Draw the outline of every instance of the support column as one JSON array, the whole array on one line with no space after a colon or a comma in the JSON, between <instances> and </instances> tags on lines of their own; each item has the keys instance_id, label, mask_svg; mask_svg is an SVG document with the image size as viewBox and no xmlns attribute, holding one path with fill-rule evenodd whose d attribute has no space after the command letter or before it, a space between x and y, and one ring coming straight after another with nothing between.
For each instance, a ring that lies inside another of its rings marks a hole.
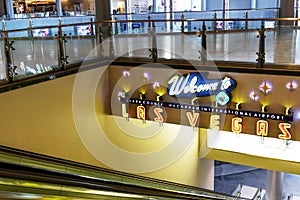
<instances>
[{"instance_id":1,"label":"support column","mask_svg":"<svg viewBox=\"0 0 300 200\"><path fill-rule=\"evenodd\" d=\"M61 0L56 0L56 4L57 16L63 16L62 9Z\"/></svg>"},{"instance_id":2,"label":"support column","mask_svg":"<svg viewBox=\"0 0 300 200\"><path fill-rule=\"evenodd\" d=\"M222 18L225 19L225 14L226 4L226 0L222 0L222 10L223 8ZM223 25L224 27L224 22Z\"/></svg>"},{"instance_id":3,"label":"support column","mask_svg":"<svg viewBox=\"0 0 300 200\"><path fill-rule=\"evenodd\" d=\"M230 1L228 0L223 0L223 19L228 19L229 17L229 11L228 11L230 7L229 8ZM223 30L227 30L228 28L228 23L227 21L223 21Z\"/></svg>"},{"instance_id":4,"label":"support column","mask_svg":"<svg viewBox=\"0 0 300 200\"><path fill-rule=\"evenodd\" d=\"M251 7L252 9L256 9L256 1L258 0L251 0Z\"/></svg>"},{"instance_id":5,"label":"support column","mask_svg":"<svg viewBox=\"0 0 300 200\"><path fill-rule=\"evenodd\" d=\"M131 12L128 10L128 3L129 5L128 0L124 0L124 11L126 15L126 21L127 19L127 13Z\"/></svg>"},{"instance_id":6,"label":"support column","mask_svg":"<svg viewBox=\"0 0 300 200\"><path fill-rule=\"evenodd\" d=\"M110 16L111 10L110 4L110 0L106 0L98 1L100 0L95 0L95 16L96 22L100 22L106 20L111 20ZM104 35L109 35L108 23L104 24L106 23L102 24L102 31Z\"/></svg>"},{"instance_id":7,"label":"support column","mask_svg":"<svg viewBox=\"0 0 300 200\"><path fill-rule=\"evenodd\" d=\"M157 0L153 0L152 11L153 12L157 12Z\"/></svg>"},{"instance_id":8,"label":"support column","mask_svg":"<svg viewBox=\"0 0 300 200\"><path fill-rule=\"evenodd\" d=\"M172 20L173 20L173 11L174 13L173 8L173 0L169 0L170 12L170 20ZM170 29L173 30L173 22L171 21L170 24Z\"/></svg>"},{"instance_id":9,"label":"support column","mask_svg":"<svg viewBox=\"0 0 300 200\"><path fill-rule=\"evenodd\" d=\"M197 6L197 11L202 11L202 4L203 0L198 0L200 1L196 1L200 4L198 5ZM198 8L199 8L199 9L198 10Z\"/></svg>"},{"instance_id":10,"label":"support column","mask_svg":"<svg viewBox=\"0 0 300 200\"><path fill-rule=\"evenodd\" d=\"M14 18L14 13L15 15L13 8L13 0L5 0L6 7L7 17L10 18Z\"/></svg>"},{"instance_id":11,"label":"support column","mask_svg":"<svg viewBox=\"0 0 300 200\"><path fill-rule=\"evenodd\" d=\"M294 16L294 0L280 0L280 6L279 17L282 18L293 18ZM292 26L296 23L293 21L280 21L280 26Z\"/></svg>"},{"instance_id":12,"label":"support column","mask_svg":"<svg viewBox=\"0 0 300 200\"><path fill-rule=\"evenodd\" d=\"M96 21L110 20L110 15L111 9L110 4L110 0L106 0L98 1L100 0L95 0L95 13Z\"/></svg>"},{"instance_id":13,"label":"support column","mask_svg":"<svg viewBox=\"0 0 300 200\"><path fill-rule=\"evenodd\" d=\"M284 173L282 172L271 171L267 171L267 180L268 182L266 195L267 195L266 199L279 200L281 200L282 196L282 189L283 185Z\"/></svg>"},{"instance_id":14,"label":"support column","mask_svg":"<svg viewBox=\"0 0 300 200\"><path fill-rule=\"evenodd\" d=\"M206 11L207 8L206 3L207 0L202 0L201 9L201 10Z\"/></svg>"}]
</instances>

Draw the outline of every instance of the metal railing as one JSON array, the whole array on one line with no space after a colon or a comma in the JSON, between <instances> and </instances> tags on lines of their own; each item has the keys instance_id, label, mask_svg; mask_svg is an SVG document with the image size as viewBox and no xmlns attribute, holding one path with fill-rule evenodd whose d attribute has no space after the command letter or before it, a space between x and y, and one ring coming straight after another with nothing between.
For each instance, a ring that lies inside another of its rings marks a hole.
<instances>
[{"instance_id":1,"label":"metal railing","mask_svg":"<svg viewBox=\"0 0 300 200\"><path fill-rule=\"evenodd\" d=\"M204 19L206 20L213 19L218 23L207 24L208 29L213 30L211 29L239 30L251 28L256 28L260 26L259 22L251 21L253 22L248 23L248 19L253 18L278 18L279 14L279 8L265 8L263 9L244 9L216 10L194 11L186 11L164 12L157 12L135 13L131 13L113 14L110 18L117 20L145 20L149 17L154 20L160 19L161 20L180 20L183 16L185 20L186 19ZM201 21L196 22L192 23L187 21L184 26L187 32L196 31L202 27ZM166 30L163 23L157 26L160 29L164 31L175 31L180 32L182 26L179 21L179 23L170 24ZM126 24L121 23L120 26L121 26L120 30L124 32L130 32L132 27L126 26ZM244 19L240 21L230 21L226 25L222 23L224 18L231 19ZM142 27L147 27L142 23L140 24L136 24L135 27L139 25Z\"/></svg>"},{"instance_id":2,"label":"metal railing","mask_svg":"<svg viewBox=\"0 0 300 200\"><path fill-rule=\"evenodd\" d=\"M137 57L151 58L153 62L157 62L161 58L169 58L159 54L161 43L160 38L167 34L174 36L174 33L178 33L191 35L193 42L197 44L197 50L193 50L189 59L198 60L205 65L207 61L223 59L211 57L207 54L213 54L219 47L212 47L211 44L217 44L217 37L225 36L231 37L234 32L232 29L218 29L218 20L227 25L230 22L242 22L246 24L253 22L257 22L260 26L252 29L247 26L242 30L238 30L242 37L239 45L251 45L251 51L247 52L250 59L244 61L256 64L256 68L264 68L267 58L269 49L266 50L266 42L273 41L269 44L276 43L274 35L285 30L289 35L298 30L295 25L300 19L296 18L237 18L219 19L215 17L212 19L188 19L182 14L180 19L165 20L163 19L154 19L150 16L144 20L111 20L100 22L94 22L92 18L88 22L69 24L64 24L62 20L58 18L58 25L44 26L26 28L10 30L2 30L0 33L2 37L0 40L0 83L4 84L8 84L43 74L50 74L57 71L69 69L75 62L81 62L88 57L89 59L94 58L103 59L123 56L118 53L121 46L127 49L127 43L120 44L125 37L137 39L141 38L150 44L146 47L149 49L148 53L143 53ZM180 24L180 31L175 30L161 34L163 30L167 30L170 24ZM131 32L125 34L122 28L125 23L127 27L132 27ZM187 27L194 24L201 24L201 28L195 30ZM182 48L182 52L187 50L176 44L176 48ZM207 27L213 23L213 30ZM298 63L288 62L283 64L300 64ZM70 34L69 30L78 30L73 32L75 33ZM223 60L224 61L237 61L233 59ZM132 57L137 56L133 54L127 56ZM239 44L239 41L232 41Z\"/></svg>"}]
</instances>

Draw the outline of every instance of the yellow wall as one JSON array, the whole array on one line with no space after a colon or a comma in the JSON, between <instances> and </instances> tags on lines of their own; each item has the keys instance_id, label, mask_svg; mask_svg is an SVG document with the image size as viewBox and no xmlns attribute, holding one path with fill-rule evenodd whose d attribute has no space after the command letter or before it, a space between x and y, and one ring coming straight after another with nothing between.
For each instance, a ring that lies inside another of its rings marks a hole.
<instances>
[{"instance_id":1,"label":"yellow wall","mask_svg":"<svg viewBox=\"0 0 300 200\"><path fill-rule=\"evenodd\" d=\"M74 109L76 102L74 95L75 79L76 75L68 76L0 94L0 111L1 135L0 140L1 144L7 146L47 155L102 167L109 167L97 160L91 153L90 147L84 146L79 134L76 128L76 123L82 123L86 132L96 133L95 141L97 137L97 131L92 130L94 125L90 123L95 115L100 125L104 130L107 137L117 146L127 151L131 151L135 153L145 153L158 151L162 149L176 137L176 134L172 133L172 129L176 130L180 126L168 124L156 135L147 139L143 139L135 138L124 133L121 128L117 127L114 117L103 113L106 105L103 100L107 98L108 90L108 72L105 71L97 87L97 91L94 97L95 101L95 105L86 105L94 111L86 112L85 106L80 106L79 111L75 109L77 113L84 112L84 122L77 122L74 118ZM143 175L166 180L213 189L213 170L211 162L204 160L202 161L198 159L198 133L190 127L186 127L189 133L183 133L191 135L193 139L189 146L184 153L168 164L159 169L142 173ZM83 81L80 85L85 87L87 92L91 88L99 73L99 69L96 69L80 73ZM139 161L132 163L133 166L140 165L141 167L153 164L154 160L147 160L142 163ZM80 93L77 100L85 102L86 95ZM101 154L114 156L112 153L104 150ZM211 169L209 173L203 173L202 167ZM120 159L120 164L126 160L115 155L117 159ZM125 123L140 123L133 120ZM118 169L122 169L122 166L114 166ZM199 181L199 176L201 176L204 181Z\"/></svg>"}]
</instances>

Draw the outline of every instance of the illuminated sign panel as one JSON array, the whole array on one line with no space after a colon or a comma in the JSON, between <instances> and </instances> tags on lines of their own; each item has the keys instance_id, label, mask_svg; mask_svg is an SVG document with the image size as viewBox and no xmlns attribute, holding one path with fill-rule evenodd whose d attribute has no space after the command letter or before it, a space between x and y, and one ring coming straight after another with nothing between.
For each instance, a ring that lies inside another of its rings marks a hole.
<instances>
[{"instance_id":1,"label":"illuminated sign panel","mask_svg":"<svg viewBox=\"0 0 300 200\"><path fill-rule=\"evenodd\" d=\"M186 74L173 76L168 80L165 94L157 93L162 84L155 82L155 87L151 88L158 96L148 95L149 91L143 86L144 93L135 94L139 98L132 98L127 95L120 95L119 100L121 103L122 112L120 114L127 119L133 117L142 120L145 124L147 119L162 124L166 122L210 129L225 131L229 131L236 134L246 133L262 137L273 137L285 140L289 140L294 139L292 126L293 120L293 115L288 113L284 108L282 113L276 113L268 112L267 106L258 103L259 96L259 92L263 93L265 96L271 93L257 90L254 100L250 97L251 103L261 106L257 109L253 110L249 109L242 109L242 102L229 102L235 97L231 94L237 86L237 82L233 78L226 76L220 79L210 79L204 78L203 74L199 73L188 73ZM208 103L201 103L201 97L211 97ZM265 85L271 88L271 83L264 81ZM152 101L149 96L154 99Z\"/></svg>"},{"instance_id":2,"label":"illuminated sign panel","mask_svg":"<svg viewBox=\"0 0 300 200\"><path fill-rule=\"evenodd\" d=\"M236 86L236 81L229 77L225 77L221 80L212 80L206 79L199 73L187 73L189 74L180 75L176 75L171 78L168 83L168 94L171 96L175 96L178 98L185 98L202 97L216 95L220 94L220 93L224 95L227 93L231 92Z\"/></svg>"},{"instance_id":3,"label":"illuminated sign panel","mask_svg":"<svg viewBox=\"0 0 300 200\"><path fill-rule=\"evenodd\" d=\"M140 122L147 123L151 120L154 125L164 126L164 122L189 126L196 131L198 127L208 130L201 133L207 133L207 147L223 150L286 160L294 160L286 158L286 151L290 151L296 144L300 146L300 136L297 132L300 121L300 104L298 100L300 97L298 85L300 81L299 77L282 76L278 82L278 76L272 75L249 74L245 73L224 73L220 78L219 73L211 72L198 73L194 72L187 73L187 69L181 74L174 75L174 72L164 71L167 73L162 73L160 68L159 76L154 73L150 73L147 79L140 80L140 75L145 73L144 68L133 77L134 71L132 71L131 76L127 75L123 78L124 88L118 83L119 90L114 94L125 92L129 95L119 98L121 105L117 108L115 113L126 118L139 118ZM140 94L145 94L144 98L141 98ZM142 82L140 87L138 81ZM138 106L142 106L137 110ZM179 70L177 72L183 72Z\"/></svg>"}]
</instances>

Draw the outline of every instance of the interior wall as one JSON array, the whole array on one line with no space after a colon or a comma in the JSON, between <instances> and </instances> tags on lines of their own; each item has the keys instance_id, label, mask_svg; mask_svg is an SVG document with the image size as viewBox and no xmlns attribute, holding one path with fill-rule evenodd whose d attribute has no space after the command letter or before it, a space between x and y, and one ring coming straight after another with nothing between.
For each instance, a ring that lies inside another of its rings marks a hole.
<instances>
[{"instance_id":1,"label":"interior wall","mask_svg":"<svg viewBox=\"0 0 300 200\"><path fill-rule=\"evenodd\" d=\"M91 165L122 170L124 165L121 163L128 163L128 159L112 152L109 148L102 145L102 141L97 139L99 134L96 129L100 126L111 143L127 152L133 152L133 156L141 154L143 159L145 153L154 152L165 147L174 140L179 133L184 139L188 134L192 140L184 151L179 155L163 165L159 165L170 157L170 153L177 151L181 144L174 146L163 154L151 160L135 160L139 157L128 157L134 160L129 163L129 168L128 172L134 172L130 167L135 169L138 166L137 174L170 181L213 189L213 174L201 171L202 167L206 169L213 167L211 162L201 162L198 158L198 132L191 127L185 127L184 132L173 132L170 130L178 130L179 125L165 124L157 134L147 139L143 138L134 137L120 127L116 122L118 119L125 123L134 124L141 123L140 120L131 120L128 123L125 118L111 116L106 114L109 89L109 73L106 69L99 80L100 69L96 69L80 73L80 82L74 75L68 76L0 94L0 109L2 113L0 117L1 127L1 133L0 142L2 145L37 153L61 158ZM83 137L91 133L93 135L89 138L96 144L90 146L85 143ZM113 160L117 161L117 165L102 161L102 156L109 156L108 160ZM97 156L93 150L99 147L104 147L99 153L100 157ZM83 87L85 91L79 91L77 98L75 90L77 86ZM156 165L143 173L143 169L153 164ZM94 104L86 102L89 97L95 100ZM206 174L205 179L198 179L201 174ZM84 131L80 132L79 127L83 127ZM77 116L81 117L82 121L77 120ZM97 123L91 123L95 118ZM157 127L161 127L157 124L151 124Z\"/></svg>"}]
</instances>

